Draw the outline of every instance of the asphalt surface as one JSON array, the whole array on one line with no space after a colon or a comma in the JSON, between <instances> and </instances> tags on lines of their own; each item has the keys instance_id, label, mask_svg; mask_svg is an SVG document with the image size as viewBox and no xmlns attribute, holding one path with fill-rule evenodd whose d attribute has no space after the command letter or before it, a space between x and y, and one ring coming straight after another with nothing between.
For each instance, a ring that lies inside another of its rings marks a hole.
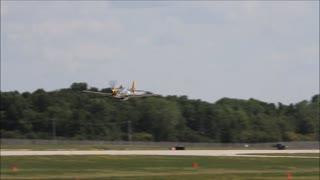
<instances>
[{"instance_id":1,"label":"asphalt surface","mask_svg":"<svg viewBox=\"0 0 320 180\"><path fill-rule=\"evenodd\" d=\"M178 156L233 156L264 157L278 157L311 158L316 158L318 157L298 156L291 156L286 154L301 153L320 153L320 150L106 150L102 151L102 150L98 151L86 150L65 150L43 151L21 150L1 150L0 153L1 156L26 156L49 155L155 155ZM264 155L267 154L271 154L274 153L282 153L287 155L285 156L278 155L276 156ZM262 155L247 155L249 154L264 154Z\"/></svg>"}]
</instances>

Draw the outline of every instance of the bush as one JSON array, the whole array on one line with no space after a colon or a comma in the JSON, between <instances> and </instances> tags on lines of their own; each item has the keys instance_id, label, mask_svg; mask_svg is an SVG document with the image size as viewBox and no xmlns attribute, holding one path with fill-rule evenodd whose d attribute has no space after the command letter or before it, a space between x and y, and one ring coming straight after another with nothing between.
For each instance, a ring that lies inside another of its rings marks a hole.
<instances>
[{"instance_id":1,"label":"bush","mask_svg":"<svg viewBox=\"0 0 320 180\"><path fill-rule=\"evenodd\" d=\"M141 133L134 133L132 137L133 140L136 141L152 141L153 139L153 135L149 133L143 132L139 132Z\"/></svg>"}]
</instances>

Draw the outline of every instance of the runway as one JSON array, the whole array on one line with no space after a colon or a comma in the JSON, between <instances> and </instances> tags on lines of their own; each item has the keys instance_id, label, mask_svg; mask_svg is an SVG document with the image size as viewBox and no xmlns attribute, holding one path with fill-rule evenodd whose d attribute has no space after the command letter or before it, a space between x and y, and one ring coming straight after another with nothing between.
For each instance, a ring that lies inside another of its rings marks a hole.
<instances>
[{"instance_id":1,"label":"runway","mask_svg":"<svg viewBox=\"0 0 320 180\"><path fill-rule=\"evenodd\" d=\"M112 150L96 151L92 151L66 150L44 151L20 150L1 150L0 152L1 156L30 156L53 155L154 155L177 156L221 156L244 157L242 156L251 157L286 157L291 158L289 157L300 158L318 158L316 157L311 157L300 155L302 156L291 156L287 154L299 153L320 153L320 150ZM274 156L266 155L265 154L274 154L272 153L281 154L286 154L285 156L278 155ZM249 154L262 154L264 155L247 155Z\"/></svg>"}]
</instances>

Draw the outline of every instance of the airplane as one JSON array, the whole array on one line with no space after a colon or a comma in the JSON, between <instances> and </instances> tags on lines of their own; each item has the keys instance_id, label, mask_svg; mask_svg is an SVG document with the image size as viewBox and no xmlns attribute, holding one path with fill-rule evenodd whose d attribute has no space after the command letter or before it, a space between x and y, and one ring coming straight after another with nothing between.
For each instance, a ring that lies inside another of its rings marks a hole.
<instances>
[{"instance_id":1,"label":"airplane","mask_svg":"<svg viewBox=\"0 0 320 180\"><path fill-rule=\"evenodd\" d=\"M111 91L110 93L91 91L85 90L82 92L96 94L98 95L107 96L119 99L124 101L130 99L128 98L137 97L146 97L155 96L159 96L161 95L151 93L151 92L143 90L137 90L136 87L135 81L133 81L131 88L126 88L121 85L117 88L115 86L115 81L110 82L110 84L114 86L111 89L110 87ZM136 92L142 92L142 94L136 94Z\"/></svg>"}]
</instances>

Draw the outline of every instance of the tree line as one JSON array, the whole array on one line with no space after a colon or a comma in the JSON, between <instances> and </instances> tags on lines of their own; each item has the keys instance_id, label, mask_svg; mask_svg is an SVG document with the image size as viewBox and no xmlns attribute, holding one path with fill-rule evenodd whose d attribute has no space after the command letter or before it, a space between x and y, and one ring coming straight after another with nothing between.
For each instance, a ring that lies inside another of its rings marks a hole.
<instances>
[{"instance_id":1,"label":"tree line","mask_svg":"<svg viewBox=\"0 0 320 180\"><path fill-rule=\"evenodd\" d=\"M1 92L1 138L9 138L50 139L55 138L59 139L90 140L122 140L145 141L170 141L193 142L214 142L231 143L244 142L248 143L259 142L292 141L300 141L319 140L319 94L312 96L310 100L305 100L295 104L285 105L281 103L276 104L263 102L255 99L244 100L240 99L223 98L214 103L210 103L199 100L190 99L186 96L151 97L131 99L127 101L120 101L116 99L82 93L82 90L91 90L105 92L109 89L88 88L87 83L74 83L68 88L47 92L43 89L39 89L33 92Z\"/></svg>"}]
</instances>

